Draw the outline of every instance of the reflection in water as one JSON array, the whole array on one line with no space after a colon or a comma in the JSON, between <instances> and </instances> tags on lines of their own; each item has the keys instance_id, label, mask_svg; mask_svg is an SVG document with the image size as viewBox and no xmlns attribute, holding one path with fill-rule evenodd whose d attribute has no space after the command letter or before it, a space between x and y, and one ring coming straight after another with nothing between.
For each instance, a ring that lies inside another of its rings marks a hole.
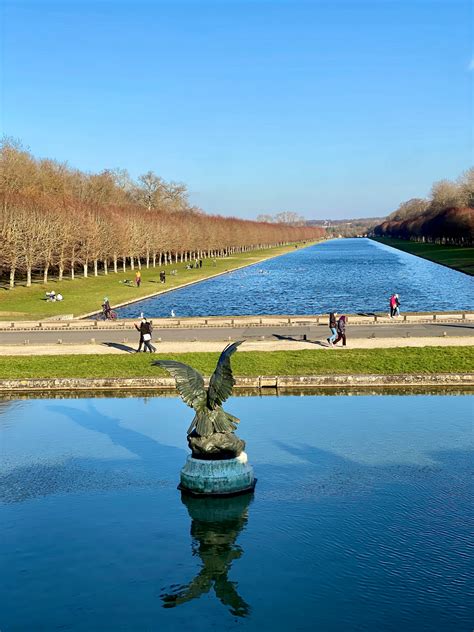
<instances>
[{"instance_id":1,"label":"reflection in water","mask_svg":"<svg viewBox=\"0 0 474 632\"><path fill-rule=\"evenodd\" d=\"M227 576L233 562L244 554L242 547L236 543L236 539L246 524L249 504L253 498L253 494L246 494L230 498L193 498L182 494L182 500L192 520L191 529L193 555L197 555L201 558L202 568L196 577L186 585L172 585L170 593L163 590L161 597L164 608L171 608L199 597L209 592L212 587L217 597L229 610L235 616L246 617L250 612L250 607L237 592L237 582L230 581Z\"/></svg>"}]
</instances>

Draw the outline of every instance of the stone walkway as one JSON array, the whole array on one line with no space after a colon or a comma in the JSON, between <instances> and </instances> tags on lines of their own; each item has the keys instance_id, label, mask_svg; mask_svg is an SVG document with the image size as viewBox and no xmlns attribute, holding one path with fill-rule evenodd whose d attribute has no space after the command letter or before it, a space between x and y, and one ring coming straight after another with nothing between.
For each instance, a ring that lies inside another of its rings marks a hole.
<instances>
[{"instance_id":1,"label":"stone walkway","mask_svg":"<svg viewBox=\"0 0 474 632\"><path fill-rule=\"evenodd\" d=\"M325 339L312 341L280 340L247 340L239 351L292 351L306 349L317 350L329 352L343 352L347 349L364 349L410 347L449 346L474 346L474 335L458 337L441 335L437 337L421 337L361 338L348 339L348 346L344 348L339 345L330 348ZM72 355L105 354L115 354L134 353L136 348L135 344L114 342L102 343L84 343L78 344L52 344L0 345L0 356ZM154 341L159 353L220 352L226 342L218 341L170 341L158 342Z\"/></svg>"}]
</instances>

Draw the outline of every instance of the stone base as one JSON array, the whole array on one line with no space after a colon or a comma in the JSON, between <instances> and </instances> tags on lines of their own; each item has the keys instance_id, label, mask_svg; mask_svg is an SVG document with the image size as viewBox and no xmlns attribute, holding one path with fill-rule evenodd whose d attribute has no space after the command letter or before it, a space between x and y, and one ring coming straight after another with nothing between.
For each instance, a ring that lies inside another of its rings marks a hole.
<instances>
[{"instance_id":1,"label":"stone base","mask_svg":"<svg viewBox=\"0 0 474 632\"><path fill-rule=\"evenodd\" d=\"M224 460L208 460L198 459L188 456L187 461L181 472L181 479L178 488L183 492L197 497L210 496L221 497L241 494L253 491L256 483L252 467L247 461L247 454L243 451L238 457Z\"/></svg>"}]
</instances>

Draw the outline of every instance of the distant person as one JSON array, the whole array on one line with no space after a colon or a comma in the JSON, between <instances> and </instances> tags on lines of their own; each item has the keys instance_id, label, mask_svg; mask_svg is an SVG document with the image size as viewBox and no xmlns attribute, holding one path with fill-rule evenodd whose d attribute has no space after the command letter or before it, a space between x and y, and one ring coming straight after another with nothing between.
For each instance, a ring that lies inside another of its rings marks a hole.
<instances>
[{"instance_id":1,"label":"distant person","mask_svg":"<svg viewBox=\"0 0 474 632\"><path fill-rule=\"evenodd\" d=\"M136 352L141 352L144 341L143 336L145 332L145 328L146 320L143 316L143 313L142 315L142 319L140 323L140 325L134 324L134 326L139 333L140 334L138 350L137 348Z\"/></svg>"},{"instance_id":2,"label":"distant person","mask_svg":"<svg viewBox=\"0 0 474 632\"><path fill-rule=\"evenodd\" d=\"M393 318L395 302L395 296L396 295L392 294L389 299L389 317L392 318Z\"/></svg>"},{"instance_id":3,"label":"distant person","mask_svg":"<svg viewBox=\"0 0 474 632\"><path fill-rule=\"evenodd\" d=\"M400 304L399 295L397 294L395 294L395 309L394 316L396 317L400 316Z\"/></svg>"},{"instance_id":4,"label":"distant person","mask_svg":"<svg viewBox=\"0 0 474 632\"><path fill-rule=\"evenodd\" d=\"M160 276L159 274L160 282L161 283L165 283L166 281L166 275L165 271L160 271Z\"/></svg>"},{"instance_id":5,"label":"distant person","mask_svg":"<svg viewBox=\"0 0 474 632\"><path fill-rule=\"evenodd\" d=\"M341 315L337 322L337 334L338 334L336 339L333 344L337 344L341 338L343 342L343 346L346 346L346 317L345 315Z\"/></svg>"},{"instance_id":6,"label":"distant person","mask_svg":"<svg viewBox=\"0 0 474 632\"><path fill-rule=\"evenodd\" d=\"M203 265L203 261L201 257L199 260L199 268L202 268Z\"/></svg>"},{"instance_id":7,"label":"distant person","mask_svg":"<svg viewBox=\"0 0 474 632\"><path fill-rule=\"evenodd\" d=\"M139 270L137 270L135 277L135 283L138 288L140 287L141 283L141 271Z\"/></svg>"},{"instance_id":8,"label":"distant person","mask_svg":"<svg viewBox=\"0 0 474 632\"><path fill-rule=\"evenodd\" d=\"M153 329L151 321L146 320L143 327L143 340L145 348L144 350L145 354L147 350L151 353L156 352L156 348L151 344L152 337L152 333Z\"/></svg>"},{"instance_id":9,"label":"distant person","mask_svg":"<svg viewBox=\"0 0 474 632\"><path fill-rule=\"evenodd\" d=\"M108 297L104 297L104 301L102 305L102 309L105 319L110 319L111 317L111 308L110 303Z\"/></svg>"},{"instance_id":10,"label":"distant person","mask_svg":"<svg viewBox=\"0 0 474 632\"><path fill-rule=\"evenodd\" d=\"M52 302L56 301L56 294L54 290L53 290L49 292L46 292L46 300Z\"/></svg>"},{"instance_id":11,"label":"distant person","mask_svg":"<svg viewBox=\"0 0 474 632\"><path fill-rule=\"evenodd\" d=\"M333 312L335 313L330 313L329 318L329 327L331 332L331 336L327 338L327 342L332 346L334 343L337 337L337 312Z\"/></svg>"},{"instance_id":12,"label":"distant person","mask_svg":"<svg viewBox=\"0 0 474 632\"><path fill-rule=\"evenodd\" d=\"M62 301L63 299L63 297L61 293L58 293L56 296L56 301Z\"/></svg>"},{"instance_id":13,"label":"distant person","mask_svg":"<svg viewBox=\"0 0 474 632\"><path fill-rule=\"evenodd\" d=\"M390 310L389 314L390 318L393 318L395 316L396 308L396 296L397 295L393 294L390 296L389 303Z\"/></svg>"}]
</instances>

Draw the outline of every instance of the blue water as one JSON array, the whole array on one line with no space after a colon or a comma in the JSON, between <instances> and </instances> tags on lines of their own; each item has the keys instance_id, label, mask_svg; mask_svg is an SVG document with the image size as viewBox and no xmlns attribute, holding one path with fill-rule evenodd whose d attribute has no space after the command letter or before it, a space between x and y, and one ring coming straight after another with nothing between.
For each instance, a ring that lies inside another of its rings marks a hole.
<instances>
[{"instance_id":1,"label":"blue water","mask_svg":"<svg viewBox=\"0 0 474 632\"><path fill-rule=\"evenodd\" d=\"M276 314L298 315L324 313L335 311L342 313L375 312L388 312L388 301L391 294L396 292L400 296L402 311L434 311L474 309L474 283L472 277L462 273L367 239L340 239L321 243L238 271L119 309L119 317L138 317L142 311L148 316L169 317L172 309L177 316Z\"/></svg>"},{"instance_id":2,"label":"blue water","mask_svg":"<svg viewBox=\"0 0 474 632\"><path fill-rule=\"evenodd\" d=\"M225 407L242 419L239 433L247 442L247 451L258 478L255 495L220 501L183 501L175 486L187 453L185 432L193 413L175 398L127 399L41 400L0 403L0 510L1 602L0 627L2 632L107 631L309 630L383 632L463 631L472 629L472 454L472 396L309 396L231 398Z\"/></svg>"}]
</instances>

